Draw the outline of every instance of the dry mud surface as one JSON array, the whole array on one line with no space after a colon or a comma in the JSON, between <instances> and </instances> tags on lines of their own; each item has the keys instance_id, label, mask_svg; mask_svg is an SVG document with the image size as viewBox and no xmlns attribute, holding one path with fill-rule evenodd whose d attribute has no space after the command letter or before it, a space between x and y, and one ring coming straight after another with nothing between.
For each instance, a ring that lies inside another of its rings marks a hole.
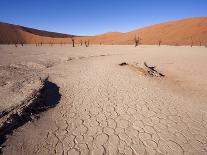
<instances>
[{"instance_id":1,"label":"dry mud surface","mask_svg":"<svg viewBox=\"0 0 207 155\"><path fill-rule=\"evenodd\" d=\"M32 90L38 90L42 83L38 81L39 77L49 76L48 80L54 84L58 89L59 96L58 99L53 98L55 94L51 93L47 94L47 100L48 104L55 101L57 105L37 115L40 119L34 119L17 128L11 133L7 135L5 140L1 147L2 153L10 155L15 154L67 154L71 155L80 154L124 154L128 155L133 154L207 154L207 62L207 49L203 47L177 47L163 46L159 47L155 46L140 46L136 48L132 46L103 46L77 47L55 45L52 47L45 45L41 47L37 47L30 45L16 48L12 46L0 46L0 73L1 77L0 96L1 96L0 103L1 111L5 110L20 103L14 101L8 102L10 95L15 95L23 101L21 94L25 94L25 90L32 86ZM145 75L142 67L145 60L151 66L155 65L157 70L166 76L163 77L154 77ZM23 92L18 92L19 87L14 87L18 94L14 94L11 90L12 85L7 87L6 83L11 83L15 86L19 86L15 77L26 79L26 84L22 86ZM11 64L20 66L25 70L16 72L13 76L9 76L12 72L6 73L4 68L8 68ZM123 61L130 65L119 66ZM25 97L29 95L30 91L26 91ZM4 93L8 90L11 94ZM54 89L49 86L48 90Z\"/></svg>"}]
</instances>

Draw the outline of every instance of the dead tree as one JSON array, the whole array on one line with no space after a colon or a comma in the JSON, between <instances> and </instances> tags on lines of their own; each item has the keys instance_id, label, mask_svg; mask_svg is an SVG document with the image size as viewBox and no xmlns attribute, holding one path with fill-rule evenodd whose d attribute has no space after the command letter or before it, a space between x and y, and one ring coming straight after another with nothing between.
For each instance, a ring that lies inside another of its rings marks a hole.
<instances>
[{"instance_id":1,"label":"dead tree","mask_svg":"<svg viewBox=\"0 0 207 155\"><path fill-rule=\"evenodd\" d=\"M15 47L18 47L18 42L15 42Z\"/></svg>"},{"instance_id":2,"label":"dead tree","mask_svg":"<svg viewBox=\"0 0 207 155\"><path fill-rule=\"evenodd\" d=\"M76 39L72 38L72 47L75 47L75 40Z\"/></svg>"},{"instance_id":3,"label":"dead tree","mask_svg":"<svg viewBox=\"0 0 207 155\"><path fill-rule=\"evenodd\" d=\"M202 46L202 43L199 39L199 45Z\"/></svg>"},{"instance_id":4,"label":"dead tree","mask_svg":"<svg viewBox=\"0 0 207 155\"><path fill-rule=\"evenodd\" d=\"M193 47L193 38L191 36L191 47Z\"/></svg>"},{"instance_id":5,"label":"dead tree","mask_svg":"<svg viewBox=\"0 0 207 155\"><path fill-rule=\"evenodd\" d=\"M159 47L161 45L162 41L160 39L158 42Z\"/></svg>"},{"instance_id":6,"label":"dead tree","mask_svg":"<svg viewBox=\"0 0 207 155\"><path fill-rule=\"evenodd\" d=\"M141 37L137 36L139 37L135 36L134 40L135 42L135 47L137 47L141 42Z\"/></svg>"},{"instance_id":7,"label":"dead tree","mask_svg":"<svg viewBox=\"0 0 207 155\"><path fill-rule=\"evenodd\" d=\"M89 39L88 42L88 48L90 44L90 43Z\"/></svg>"},{"instance_id":8,"label":"dead tree","mask_svg":"<svg viewBox=\"0 0 207 155\"><path fill-rule=\"evenodd\" d=\"M86 41L85 42L85 46L88 47L89 47L90 42L88 41L90 40Z\"/></svg>"},{"instance_id":9,"label":"dead tree","mask_svg":"<svg viewBox=\"0 0 207 155\"><path fill-rule=\"evenodd\" d=\"M51 45L49 46L53 46L53 42L51 40L49 44Z\"/></svg>"}]
</instances>

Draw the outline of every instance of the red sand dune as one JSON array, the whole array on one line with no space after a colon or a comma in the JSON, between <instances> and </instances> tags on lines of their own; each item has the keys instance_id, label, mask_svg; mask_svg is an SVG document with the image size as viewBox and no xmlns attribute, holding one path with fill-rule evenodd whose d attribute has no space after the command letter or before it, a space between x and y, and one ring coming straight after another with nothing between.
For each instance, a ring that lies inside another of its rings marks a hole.
<instances>
[{"instance_id":1,"label":"red sand dune","mask_svg":"<svg viewBox=\"0 0 207 155\"><path fill-rule=\"evenodd\" d=\"M134 40L135 36L138 36L142 38L141 44L158 44L159 40L161 40L162 44L177 45L188 45L192 43L195 45L203 44L207 45L207 17L198 17L196 18L191 18L180 20L158 24L143 28L135 30L130 32L124 33L108 33L101 35L90 37L82 37L77 39L81 40L80 39L90 40L91 43L98 44L101 42L103 44L134 44Z\"/></svg>"},{"instance_id":2,"label":"red sand dune","mask_svg":"<svg viewBox=\"0 0 207 155\"><path fill-rule=\"evenodd\" d=\"M138 36L142 38L141 44L158 44L159 40L161 40L162 44L177 45L189 45L193 43L193 45L200 45L200 43L203 45L207 45L207 17L197 17L195 18L191 18L180 20L158 24L139 29L130 32L124 33L118 32L114 32L106 33L101 35L84 37L78 37L70 35L44 31L18 26L2 23L0 23L0 43L6 43L11 42L13 43L17 41L22 41L26 43L35 43L39 42L48 43L52 42L55 43L71 43L71 37L75 37L75 42L78 43L82 40L84 42L89 40L91 44L134 44L134 36Z\"/></svg>"},{"instance_id":3,"label":"red sand dune","mask_svg":"<svg viewBox=\"0 0 207 155\"><path fill-rule=\"evenodd\" d=\"M29 28L24 27L5 23L0 23L0 44L6 44L10 43L12 44L16 43L20 43L22 42L27 44L44 43L71 43L71 37L73 37L73 35L70 35L52 32L45 31Z\"/></svg>"}]
</instances>

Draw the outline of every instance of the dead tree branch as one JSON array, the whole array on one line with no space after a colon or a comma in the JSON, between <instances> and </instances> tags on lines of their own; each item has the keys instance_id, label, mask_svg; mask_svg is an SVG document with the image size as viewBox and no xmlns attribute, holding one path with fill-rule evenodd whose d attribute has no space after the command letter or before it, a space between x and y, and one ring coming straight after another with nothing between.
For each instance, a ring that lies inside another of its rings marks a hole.
<instances>
[{"instance_id":1,"label":"dead tree branch","mask_svg":"<svg viewBox=\"0 0 207 155\"><path fill-rule=\"evenodd\" d=\"M150 66L146 64L148 63L144 62L144 66L147 68L147 72L150 74L148 75L160 77L164 77L165 75L161 73L156 70L155 69L156 66Z\"/></svg>"},{"instance_id":2,"label":"dead tree branch","mask_svg":"<svg viewBox=\"0 0 207 155\"><path fill-rule=\"evenodd\" d=\"M136 35L134 39L135 43L135 47L136 47L140 44L142 39L140 39L142 38L138 36L138 38Z\"/></svg>"},{"instance_id":3,"label":"dead tree branch","mask_svg":"<svg viewBox=\"0 0 207 155\"><path fill-rule=\"evenodd\" d=\"M161 45L162 41L160 39L158 42L159 47Z\"/></svg>"},{"instance_id":4,"label":"dead tree branch","mask_svg":"<svg viewBox=\"0 0 207 155\"><path fill-rule=\"evenodd\" d=\"M72 38L72 47L75 47L75 40L76 39Z\"/></svg>"}]
</instances>

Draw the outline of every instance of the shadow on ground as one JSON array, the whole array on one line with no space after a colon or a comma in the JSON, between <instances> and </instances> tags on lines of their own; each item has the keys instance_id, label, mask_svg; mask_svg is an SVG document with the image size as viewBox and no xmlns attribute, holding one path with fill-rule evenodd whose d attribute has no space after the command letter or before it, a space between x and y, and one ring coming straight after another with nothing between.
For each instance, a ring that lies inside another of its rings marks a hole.
<instances>
[{"instance_id":1,"label":"shadow on ground","mask_svg":"<svg viewBox=\"0 0 207 155\"><path fill-rule=\"evenodd\" d=\"M19 115L16 113L12 114L8 121L0 128L0 155L2 152L2 148L6 146L3 146L4 143L7 139L6 135L12 134L14 130L22 126L28 122L33 120L34 119L38 119L40 113L45 111L56 106L58 104L61 97L61 95L59 92L59 87L55 84L47 80L44 82L44 86L40 91L33 101L22 111L21 115Z\"/></svg>"}]
</instances>

